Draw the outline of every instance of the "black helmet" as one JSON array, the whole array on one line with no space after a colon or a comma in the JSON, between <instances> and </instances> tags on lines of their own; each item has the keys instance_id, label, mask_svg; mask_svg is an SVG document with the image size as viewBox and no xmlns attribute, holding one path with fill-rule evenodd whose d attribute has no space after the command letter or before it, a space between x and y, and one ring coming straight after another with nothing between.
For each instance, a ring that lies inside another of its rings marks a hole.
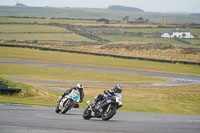
<instances>
[{"instance_id":1,"label":"black helmet","mask_svg":"<svg viewBox=\"0 0 200 133\"><path fill-rule=\"evenodd\" d=\"M121 93L122 91L122 86L118 84L116 86L115 84L114 91L117 93Z\"/></svg>"},{"instance_id":2,"label":"black helmet","mask_svg":"<svg viewBox=\"0 0 200 133\"><path fill-rule=\"evenodd\" d=\"M83 89L83 85L79 83L76 85L76 88L80 91L84 90Z\"/></svg>"}]
</instances>

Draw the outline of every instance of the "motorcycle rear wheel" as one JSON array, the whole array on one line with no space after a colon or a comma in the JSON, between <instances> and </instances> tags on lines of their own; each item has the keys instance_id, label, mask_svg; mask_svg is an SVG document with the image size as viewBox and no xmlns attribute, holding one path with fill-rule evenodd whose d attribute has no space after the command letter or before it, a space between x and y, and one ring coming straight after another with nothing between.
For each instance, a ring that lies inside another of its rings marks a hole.
<instances>
[{"instance_id":1,"label":"motorcycle rear wheel","mask_svg":"<svg viewBox=\"0 0 200 133\"><path fill-rule=\"evenodd\" d=\"M84 110L83 114L83 118L88 120L92 117L91 114L91 110L87 110L90 108L88 107Z\"/></svg>"},{"instance_id":2,"label":"motorcycle rear wheel","mask_svg":"<svg viewBox=\"0 0 200 133\"><path fill-rule=\"evenodd\" d=\"M112 106L111 104L109 111L107 112L105 111L102 116L102 120L106 121L112 118L116 113L116 106Z\"/></svg>"}]
</instances>

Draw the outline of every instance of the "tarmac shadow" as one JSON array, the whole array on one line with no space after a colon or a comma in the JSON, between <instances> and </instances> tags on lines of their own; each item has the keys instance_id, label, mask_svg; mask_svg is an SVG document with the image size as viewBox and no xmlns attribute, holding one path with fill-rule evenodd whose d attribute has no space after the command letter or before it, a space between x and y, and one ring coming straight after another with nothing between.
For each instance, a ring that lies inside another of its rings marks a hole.
<instances>
[{"instance_id":1,"label":"tarmac shadow","mask_svg":"<svg viewBox=\"0 0 200 133\"><path fill-rule=\"evenodd\" d=\"M106 122L120 122L120 120L115 120L111 119L107 121L105 121L100 118L92 118L88 120L85 121L93 121ZM84 118L84 120L85 120L85 119Z\"/></svg>"}]
</instances>

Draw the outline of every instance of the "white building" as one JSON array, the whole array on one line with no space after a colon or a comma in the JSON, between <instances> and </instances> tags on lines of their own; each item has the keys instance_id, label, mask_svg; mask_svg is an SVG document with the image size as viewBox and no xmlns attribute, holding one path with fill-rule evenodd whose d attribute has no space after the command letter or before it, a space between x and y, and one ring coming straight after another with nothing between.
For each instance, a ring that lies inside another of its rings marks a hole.
<instances>
[{"instance_id":1,"label":"white building","mask_svg":"<svg viewBox=\"0 0 200 133\"><path fill-rule=\"evenodd\" d=\"M169 31L162 34L161 37L166 38L176 38L174 37L181 38L194 38L194 36L188 31L181 31L178 29L177 29L173 31Z\"/></svg>"}]
</instances>

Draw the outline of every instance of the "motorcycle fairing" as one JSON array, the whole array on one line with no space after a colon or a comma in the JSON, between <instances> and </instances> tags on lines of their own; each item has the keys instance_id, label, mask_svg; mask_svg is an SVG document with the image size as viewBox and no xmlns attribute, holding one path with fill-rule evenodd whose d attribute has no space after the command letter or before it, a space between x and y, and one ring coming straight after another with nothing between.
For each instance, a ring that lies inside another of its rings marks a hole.
<instances>
[{"instance_id":1,"label":"motorcycle fairing","mask_svg":"<svg viewBox=\"0 0 200 133\"><path fill-rule=\"evenodd\" d=\"M75 100L76 100L80 97L75 93L72 94L72 99Z\"/></svg>"}]
</instances>

